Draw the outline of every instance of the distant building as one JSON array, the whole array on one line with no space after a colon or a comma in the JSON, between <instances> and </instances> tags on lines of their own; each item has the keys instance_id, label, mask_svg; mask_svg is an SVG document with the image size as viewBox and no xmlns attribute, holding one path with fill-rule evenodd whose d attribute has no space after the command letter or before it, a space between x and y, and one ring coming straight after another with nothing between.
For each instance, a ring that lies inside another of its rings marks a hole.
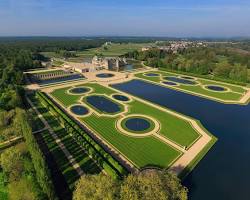
<instances>
[{"instance_id":1,"label":"distant building","mask_svg":"<svg viewBox=\"0 0 250 200\"><path fill-rule=\"evenodd\" d=\"M90 62L78 63L72 62L68 62L63 65L64 68L67 69L81 73L91 72L103 70L104 69L114 71L119 71L120 68L125 66L126 64L127 66L127 62L125 58L113 57L107 57L103 58L103 57L94 56L91 63Z\"/></svg>"},{"instance_id":2,"label":"distant building","mask_svg":"<svg viewBox=\"0 0 250 200\"><path fill-rule=\"evenodd\" d=\"M127 62L125 58L113 57L107 57L103 58L103 57L94 56L92 60L92 65L97 66L103 66L105 69L113 71L119 71L120 68L125 66L126 64L127 66Z\"/></svg>"},{"instance_id":3,"label":"distant building","mask_svg":"<svg viewBox=\"0 0 250 200\"><path fill-rule=\"evenodd\" d=\"M151 49L153 47L142 47L141 51L147 51Z\"/></svg>"},{"instance_id":4,"label":"distant building","mask_svg":"<svg viewBox=\"0 0 250 200\"><path fill-rule=\"evenodd\" d=\"M98 71L104 69L104 67L102 66L96 66L90 63L84 62L86 63L78 63L72 62L68 62L64 64L63 67L67 69L81 73L91 72Z\"/></svg>"}]
</instances>

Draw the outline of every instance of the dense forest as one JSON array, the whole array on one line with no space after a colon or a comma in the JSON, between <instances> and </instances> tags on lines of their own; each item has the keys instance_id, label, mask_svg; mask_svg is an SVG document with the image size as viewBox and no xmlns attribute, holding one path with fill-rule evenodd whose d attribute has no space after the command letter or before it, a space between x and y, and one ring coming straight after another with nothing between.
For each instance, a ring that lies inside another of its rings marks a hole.
<instances>
[{"instance_id":1,"label":"dense forest","mask_svg":"<svg viewBox=\"0 0 250 200\"><path fill-rule=\"evenodd\" d=\"M170 70L181 71L201 75L206 75L211 78L217 78L226 79L233 82L241 82L245 83L250 82L248 74L250 67L250 58L249 54L243 54L239 52L233 51L225 47L212 47L208 46L210 47L191 48L180 50L176 53L169 51L165 51L157 49L157 48L146 51L138 51L130 52L124 56L135 58L139 60L145 61L145 64L154 67L160 68L164 68Z\"/></svg>"}]
</instances>

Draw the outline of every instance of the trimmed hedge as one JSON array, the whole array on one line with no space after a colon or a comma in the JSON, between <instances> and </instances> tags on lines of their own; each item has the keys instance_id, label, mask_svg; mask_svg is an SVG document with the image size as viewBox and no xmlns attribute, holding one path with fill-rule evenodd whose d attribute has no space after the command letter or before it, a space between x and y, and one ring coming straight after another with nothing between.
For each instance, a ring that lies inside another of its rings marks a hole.
<instances>
[{"instance_id":1,"label":"trimmed hedge","mask_svg":"<svg viewBox=\"0 0 250 200\"><path fill-rule=\"evenodd\" d=\"M52 182L51 175L45 160L44 156L39 147L32 133L31 127L28 123L27 117L24 111L20 110L20 112L18 112L18 116L21 121L21 124L20 122L22 133L24 138L31 156L32 161L36 173L36 177L39 184L43 191L48 197L49 199L54 200L52 199L57 199L55 194L54 191L54 187Z\"/></svg>"},{"instance_id":2,"label":"trimmed hedge","mask_svg":"<svg viewBox=\"0 0 250 200\"><path fill-rule=\"evenodd\" d=\"M109 154L91 137L89 136L88 131L89 130L84 130L74 121L66 114L54 104L54 103L48 96L41 92L37 92L37 95L40 100L43 104L48 106L49 110L56 116L65 128L70 135L72 135L79 145L83 146L91 157L112 177L115 178L121 177L127 174L128 173L126 169L122 166Z\"/></svg>"}]
</instances>

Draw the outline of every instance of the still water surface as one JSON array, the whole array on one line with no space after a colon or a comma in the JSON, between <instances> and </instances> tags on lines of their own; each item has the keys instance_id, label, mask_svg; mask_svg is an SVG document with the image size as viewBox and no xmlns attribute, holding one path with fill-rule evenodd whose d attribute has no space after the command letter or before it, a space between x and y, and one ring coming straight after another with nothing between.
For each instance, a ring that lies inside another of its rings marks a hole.
<instances>
[{"instance_id":1,"label":"still water surface","mask_svg":"<svg viewBox=\"0 0 250 200\"><path fill-rule=\"evenodd\" d=\"M206 99L170 89L139 80L132 81L115 85L112 87L131 94L168 108L183 114L200 120L204 127L217 137L218 141L184 181L184 183L189 189L190 200L250 200L250 104L246 105L229 105Z\"/></svg>"}]
</instances>

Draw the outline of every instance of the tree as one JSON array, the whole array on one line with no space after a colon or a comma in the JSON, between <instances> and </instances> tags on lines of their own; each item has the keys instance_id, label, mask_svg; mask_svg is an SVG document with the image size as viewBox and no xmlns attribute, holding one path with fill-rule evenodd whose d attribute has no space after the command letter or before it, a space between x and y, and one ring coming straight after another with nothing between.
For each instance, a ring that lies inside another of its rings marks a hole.
<instances>
[{"instance_id":1,"label":"tree","mask_svg":"<svg viewBox=\"0 0 250 200\"><path fill-rule=\"evenodd\" d=\"M223 61L219 63L218 63L214 71L214 75L219 77L228 78L229 76L229 74L232 68L228 62L227 61Z\"/></svg>"},{"instance_id":2,"label":"tree","mask_svg":"<svg viewBox=\"0 0 250 200\"><path fill-rule=\"evenodd\" d=\"M126 178L122 184L121 188L120 197L121 195L121 200L125 200L129 199L138 200L142 199L145 200L186 200L187 198L187 189L181 185L179 179L175 175L171 174L166 171L161 172L152 170L150 170L137 174L139 175L130 175Z\"/></svg>"},{"instance_id":3,"label":"tree","mask_svg":"<svg viewBox=\"0 0 250 200\"><path fill-rule=\"evenodd\" d=\"M8 149L1 154L1 166L3 170L4 173L8 176L10 180L18 180L21 176L24 168L22 160L22 152L18 149L16 147L12 147Z\"/></svg>"},{"instance_id":4,"label":"tree","mask_svg":"<svg viewBox=\"0 0 250 200\"><path fill-rule=\"evenodd\" d=\"M234 65L234 66L230 72L229 77L234 80L244 82L246 82L248 78L248 71L246 66L242 66L241 64L238 64Z\"/></svg>"},{"instance_id":5,"label":"tree","mask_svg":"<svg viewBox=\"0 0 250 200\"><path fill-rule=\"evenodd\" d=\"M26 178L22 178L21 180L12 182L8 185L9 192L8 190L9 196L9 200L33 200L37 199L36 195L33 191L32 189L33 187L32 183Z\"/></svg>"},{"instance_id":6,"label":"tree","mask_svg":"<svg viewBox=\"0 0 250 200\"><path fill-rule=\"evenodd\" d=\"M119 193L118 181L111 178L111 177L104 175L100 174L102 175L86 175L82 176L76 185L76 188L73 195L73 200L90 200L88 199L95 200L114 200L118 199L117 196Z\"/></svg>"},{"instance_id":7,"label":"tree","mask_svg":"<svg viewBox=\"0 0 250 200\"><path fill-rule=\"evenodd\" d=\"M149 170L136 174L130 174L129 176L125 177L123 181L113 179L107 176L103 175L86 175L81 178L77 184L73 196L73 200L85 200L89 199L98 200L104 199L109 200L109 199L120 200L131 200L129 199L138 200L187 200L187 189L181 185L180 181L176 175L170 173L165 170L161 171Z\"/></svg>"}]
</instances>

